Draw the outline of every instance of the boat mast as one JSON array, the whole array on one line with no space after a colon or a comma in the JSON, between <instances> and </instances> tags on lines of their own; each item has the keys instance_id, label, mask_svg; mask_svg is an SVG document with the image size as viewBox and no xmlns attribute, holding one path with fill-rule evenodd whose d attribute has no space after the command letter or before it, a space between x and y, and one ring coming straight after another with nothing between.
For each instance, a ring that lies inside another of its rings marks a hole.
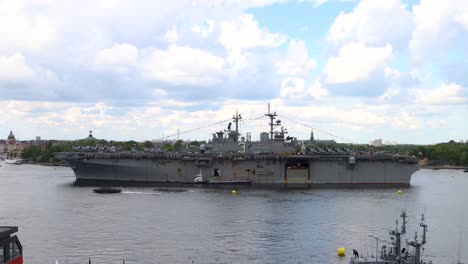
<instances>
[{"instance_id":1,"label":"boat mast","mask_svg":"<svg viewBox=\"0 0 468 264\"><path fill-rule=\"evenodd\" d=\"M406 232L406 219L407 215L405 210L403 210L400 215L403 220L402 223L401 231L398 230L398 219L396 222L396 226L395 230L390 231L390 235L395 237L395 241L393 243L395 249L395 253L398 255L400 253L401 249L401 235L405 234Z\"/></svg>"},{"instance_id":2,"label":"boat mast","mask_svg":"<svg viewBox=\"0 0 468 264\"><path fill-rule=\"evenodd\" d=\"M238 142L239 136L239 120L243 118L240 116L242 115L238 114L238 110L236 110L236 114L237 115L233 116L233 121L234 121L236 126L235 131L234 142Z\"/></svg>"},{"instance_id":3,"label":"boat mast","mask_svg":"<svg viewBox=\"0 0 468 264\"><path fill-rule=\"evenodd\" d=\"M427 224L425 224L424 219L424 214L422 214L420 226L423 228L423 237L421 242L418 241L417 231L416 233L415 231L414 241L411 241L407 244L410 246L414 247L414 255L413 257L414 263L420 263L421 257L421 246L422 246L427 243L426 242Z\"/></svg>"},{"instance_id":4,"label":"boat mast","mask_svg":"<svg viewBox=\"0 0 468 264\"><path fill-rule=\"evenodd\" d=\"M270 111L270 103L268 103L268 113L264 115L267 116L270 118L270 124L269 122L270 128L270 140L274 141L272 140L274 139L273 135L273 130L275 125L279 125L276 123L276 124L273 122L277 115L276 112L272 113Z\"/></svg>"}]
</instances>

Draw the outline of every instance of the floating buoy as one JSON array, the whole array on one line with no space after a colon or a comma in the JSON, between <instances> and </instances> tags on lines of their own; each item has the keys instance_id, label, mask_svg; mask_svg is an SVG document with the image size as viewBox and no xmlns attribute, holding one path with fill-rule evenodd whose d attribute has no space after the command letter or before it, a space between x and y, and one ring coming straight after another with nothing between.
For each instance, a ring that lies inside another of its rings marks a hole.
<instances>
[{"instance_id":1,"label":"floating buoy","mask_svg":"<svg viewBox=\"0 0 468 264\"><path fill-rule=\"evenodd\" d=\"M400 195L402 194L402 191L401 190L397 190L397 194Z\"/></svg>"},{"instance_id":2,"label":"floating buoy","mask_svg":"<svg viewBox=\"0 0 468 264\"><path fill-rule=\"evenodd\" d=\"M337 250L338 257L339 256L345 256L345 253L346 251L344 247L339 247Z\"/></svg>"},{"instance_id":3,"label":"floating buoy","mask_svg":"<svg viewBox=\"0 0 468 264\"><path fill-rule=\"evenodd\" d=\"M232 190L231 192L232 194L236 194L238 192L236 190Z\"/></svg>"}]
</instances>

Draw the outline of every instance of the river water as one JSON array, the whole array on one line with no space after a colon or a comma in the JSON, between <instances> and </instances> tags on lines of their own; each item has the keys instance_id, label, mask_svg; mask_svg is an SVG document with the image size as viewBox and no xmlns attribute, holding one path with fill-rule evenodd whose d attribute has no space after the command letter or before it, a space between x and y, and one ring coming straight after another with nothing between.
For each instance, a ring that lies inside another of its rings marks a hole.
<instances>
[{"instance_id":1,"label":"river water","mask_svg":"<svg viewBox=\"0 0 468 264\"><path fill-rule=\"evenodd\" d=\"M122 263L123 258L127 264L138 263L348 263L353 248L359 251L361 255L371 255L375 250L375 241L370 238L370 234L389 240L388 230L394 227L401 210L406 208L409 216L407 238L412 240L415 231L421 232L419 225L421 213L425 213L428 226L428 242L424 248L424 257L436 263L457 263L458 245L462 245L461 261L468 262L468 174L458 170L420 170L413 175L411 187L402 189L402 194L398 196L396 188L344 188L282 189L272 190L247 187L237 189L237 195L231 194L231 189L194 186L183 186L176 189L167 187L124 187L121 194L95 194L92 186L75 186L73 170L65 167L51 167L35 165L11 165L0 162L0 225L17 225L19 229L18 235L23 245L25 263L41 264L50 263L73 264L86 263L90 257L92 262L101 264ZM347 248L347 257L337 257L336 250L341 246ZM463 243L459 244L460 232L463 228L462 239Z\"/></svg>"}]
</instances>

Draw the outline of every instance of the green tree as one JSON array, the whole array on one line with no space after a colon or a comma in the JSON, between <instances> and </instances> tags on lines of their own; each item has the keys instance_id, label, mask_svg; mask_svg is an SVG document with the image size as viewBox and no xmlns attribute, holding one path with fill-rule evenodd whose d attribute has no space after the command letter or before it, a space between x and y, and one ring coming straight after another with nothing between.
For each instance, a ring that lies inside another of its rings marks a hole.
<instances>
[{"instance_id":1,"label":"green tree","mask_svg":"<svg viewBox=\"0 0 468 264\"><path fill-rule=\"evenodd\" d=\"M180 149L182 145L183 141L181 140L177 140L173 147L174 151L176 151Z\"/></svg>"},{"instance_id":2,"label":"green tree","mask_svg":"<svg viewBox=\"0 0 468 264\"><path fill-rule=\"evenodd\" d=\"M153 143L151 141L147 140L148 141L144 141L142 144L143 147L148 148L154 147Z\"/></svg>"},{"instance_id":3,"label":"green tree","mask_svg":"<svg viewBox=\"0 0 468 264\"><path fill-rule=\"evenodd\" d=\"M463 151L460 156L460 165L468 165L468 151Z\"/></svg>"}]
</instances>

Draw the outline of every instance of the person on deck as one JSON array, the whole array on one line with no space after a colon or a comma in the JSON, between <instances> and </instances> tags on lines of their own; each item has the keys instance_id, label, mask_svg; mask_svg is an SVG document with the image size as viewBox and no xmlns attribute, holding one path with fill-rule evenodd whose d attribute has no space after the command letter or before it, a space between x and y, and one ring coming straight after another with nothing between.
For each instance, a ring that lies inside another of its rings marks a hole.
<instances>
[{"instance_id":1,"label":"person on deck","mask_svg":"<svg viewBox=\"0 0 468 264\"><path fill-rule=\"evenodd\" d=\"M357 250L353 249L353 255L355 258L359 258L359 255Z\"/></svg>"}]
</instances>

